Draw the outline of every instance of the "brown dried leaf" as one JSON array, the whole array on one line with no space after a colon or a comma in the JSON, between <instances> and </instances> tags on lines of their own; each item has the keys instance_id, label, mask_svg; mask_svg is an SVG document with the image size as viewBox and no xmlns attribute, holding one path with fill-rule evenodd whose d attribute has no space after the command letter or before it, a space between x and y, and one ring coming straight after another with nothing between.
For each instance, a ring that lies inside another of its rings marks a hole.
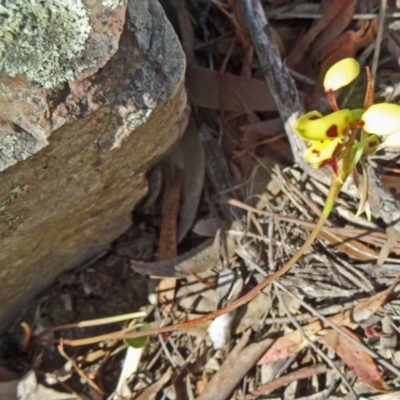
<instances>
[{"instance_id":1,"label":"brown dried leaf","mask_svg":"<svg viewBox=\"0 0 400 400\"><path fill-rule=\"evenodd\" d=\"M345 5L344 3L343 12L339 15L337 17L315 40L311 47L310 54L312 61L321 60L320 53L330 45L335 39L341 35L348 26L352 20L356 7L357 0L347 1ZM328 2L332 5L332 0Z\"/></svg>"},{"instance_id":2,"label":"brown dried leaf","mask_svg":"<svg viewBox=\"0 0 400 400\"><path fill-rule=\"evenodd\" d=\"M378 369L376 364L372 357L341 334L331 329L321 340L336 353L346 364L353 372L357 376L365 383L376 390L383 392L388 392L392 389L385 383L382 375ZM361 343L360 339L352 332L346 328L343 328L346 332L348 334Z\"/></svg>"},{"instance_id":3,"label":"brown dried leaf","mask_svg":"<svg viewBox=\"0 0 400 400\"><path fill-rule=\"evenodd\" d=\"M357 51L368 46L375 38L376 34L378 19L376 19L371 22L366 20L362 21L360 29L356 31L347 31L335 40L331 45L324 49L324 53L319 56L324 60L321 65L318 81L318 84L310 100L310 105L314 105L320 98L324 92L322 85L324 77L328 69L334 64L344 58L356 56Z\"/></svg>"},{"instance_id":4,"label":"brown dried leaf","mask_svg":"<svg viewBox=\"0 0 400 400\"><path fill-rule=\"evenodd\" d=\"M258 132L264 136L270 137L279 135L284 132L284 128L281 118L275 118L266 121L256 122L240 126L240 130L245 132L250 131Z\"/></svg>"},{"instance_id":5,"label":"brown dried leaf","mask_svg":"<svg viewBox=\"0 0 400 400\"><path fill-rule=\"evenodd\" d=\"M168 195L164 209L161 224L158 251L158 257L160 261L176 257L177 253L177 224L183 181L183 175L181 174L172 187Z\"/></svg>"},{"instance_id":6,"label":"brown dried leaf","mask_svg":"<svg viewBox=\"0 0 400 400\"><path fill-rule=\"evenodd\" d=\"M394 248L400 237L400 232L393 226L388 226L386 229L387 235L387 239L386 241L381 248L379 254L377 262L373 272L374 274L381 268L388 257L393 248Z\"/></svg>"},{"instance_id":7,"label":"brown dried leaf","mask_svg":"<svg viewBox=\"0 0 400 400\"><path fill-rule=\"evenodd\" d=\"M222 73L201 68L188 68L186 74L186 83L188 90L189 97L194 105L215 110L236 111L245 111L245 107L253 111L276 111L276 105L271 95L267 83L261 80L247 78L227 73Z\"/></svg>"},{"instance_id":8,"label":"brown dried leaf","mask_svg":"<svg viewBox=\"0 0 400 400\"><path fill-rule=\"evenodd\" d=\"M331 322L341 327L345 326L353 328L359 325L353 321L360 322L367 319L375 313L384 303L392 288L392 286L384 291L376 294L356 305L353 310L348 310L337 314L329 318ZM258 362L258 365L279 361L294 355L308 344L304 339L302 333L296 330L282 337L278 338ZM312 340L316 340L319 336L315 335L329 326L322 321L317 320L303 327L304 334L308 336Z\"/></svg>"},{"instance_id":9,"label":"brown dried leaf","mask_svg":"<svg viewBox=\"0 0 400 400\"><path fill-rule=\"evenodd\" d=\"M219 253L216 249L213 243L214 239L208 239L199 246L184 254L171 259L157 262L151 262L149 263L136 260L131 260L131 268L135 271L141 274L146 275L162 277L172 277L179 278L189 276L193 273L198 274L209 270L215 267L220 262ZM233 240L227 240L228 256L232 256L234 254L236 246Z\"/></svg>"},{"instance_id":10,"label":"brown dried leaf","mask_svg":"<svg viewBox=\"0 0 400 400\"><path fill-rule=\"evenodd\" d=\"M289 67L294 68L301 62L312 44L319 35L332 24L336 23L336 20L342 18L342 15L346 13L353 6L354 0L338 0L334 1L328 0L324 0L321 5L322 16L298 42L289 55L287 59L287 63Z\"/></svg>"},{"instance_id":11,"label":"brown dried leaf","mask_svg":"<svg viewBox=\"0 0 400 400\"><path fill-rule=\"evenodd\" d=\"M359 30L354 31L350 30L345 32L321 51L320 55L320 59L324 61L321 67L321 72L324 76L327 70L336 62L346 57L354 57L358 50L367 46L375 39L378 22L377 18L371 21L365 20L361 21Z\"/></svg>"},{"instance_id":12,"label":"brown dried leaf","mask_svg":"<svg viewBox=\"0 0 400 400\"><path fill-rule=\"evenodd\" d=\"M304 339L302 333L296 330L277 339L258 362L257 365L261 365L269 363L272 363L283 360L295 355L307 345L307 343ZM314 340L317 338L313 336L324 328L322 321L315 321L303 327L303 329L305 334L309 337Z\"/></svg>"},{"instance_id":13,"label":"brown dried leaf","mask_svg":"<svg viewBox=\"0 0 400 400\"><path fill-rule=\"evenodd\" d=\"M368 246L355 239L349 238L343 235L332 235L328 232L324 231L319 232L319 236L325 240L330 243L340 251L344 253L353 259L361 261L367 261L376 260L379 254Z\"/></svg>"},{"instance_id":14,"label":"brown dried leaf","mask_svg":"<svg viewBox=\"0 0 400 400\"><path fill-rule=\"evenodd\" d=\"M179 213L178 234L178 243L183 239L192 226L196 216L198 207L201 197L204 183L206 163L204 150L199 137L198 127L194 124L190 124L186 133L180 142L179 147L183 161L184 175L185 173L182 191L182 199Z\"/></svg>"},{"instance_id":15,"label":"brown dried leaf","mask_svg":"<svg viewBox=\"0 0 400 400\"><path fill-rule=\"evenodd\" d=\"M356 305L351 315L351 319L356 322L360 322L369 318L377 312L381 306L385 303L387 298L393 289L393 285L385 290L372 296Z\"/></svg>"},{"instance_id":16,"label":"brown dried leaf","mask_svg":"<svg viewBox=\"0 0 400 400\"><path fill-rule=\"evenodd\" d=\"M181 196L183 180L183 175L181 174L172 187L170 191L165 205L161 223L158 251L159 260L164 260L176 257L177 253L177 228L179 208ZM158 304L170 304L163 311L164 315L168 315L171 307L171 304L174 299L175 295L176 279L172 278L164 278L159 281L158 290Z\"/></svg>"},{"instance_id":17,"label":"brown dried leaf","mask_svg":"<svg viewBox=\"0 0 400 400\"><path fill-rule=\"evenodd\" d=\"M395 194L399 194L400 192L400 176L397 174L394 175L390 174L382 174L381 173L380 178L383 184L391 193Z\"/></svg>"},{"instance_id":18,"label":"brown dried leaf","mask_svg":"<svg viewBox=\"0 0 400 400\"><path fill-rule=\"evenodd\" d=\"M383 41L383 43L389 52L392 56L393 60L400 64L400 36L398 32L399 31L389 31L388 35L387 35Z\"/></svg>"}]
</instances>

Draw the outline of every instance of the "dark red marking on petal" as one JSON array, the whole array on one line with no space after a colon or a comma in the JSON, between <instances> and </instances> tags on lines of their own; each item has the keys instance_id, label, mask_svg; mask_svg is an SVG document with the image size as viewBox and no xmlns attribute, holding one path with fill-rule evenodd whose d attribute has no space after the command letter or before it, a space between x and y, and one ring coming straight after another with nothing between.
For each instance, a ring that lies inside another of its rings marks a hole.
<instances>
[{"instance_id":1,"label":"dark red marking on petal","mask_svg":"<svg viewBox=\"0 0 400 400\"><path fill-rule=\"evenodd\" d=\"M321 117L314 115L316 116L311 116L310 115L309 120L314 120L322 118Z\"/></svg>"},{"instance_id":2,"label":"dark red marking on petal","mask_svg":"<svg viewBox=\"0 0 400 400\"><path fill-rule=\"evenodd\" d=\"M368 147L371 148L375 147L378 143L374 141L369 141L368 143Z\"/></svg>"},{"instance_id":3,"label":"dark red marking on petal","mask_svg":"<svg viewBox=\"0 0 400 400\"><path fill-rule=\"evenodd\" d=\"M333 138L338 137L338 129L337 125L333 125L329 127L329 128L326 132L326 133L329 138Z\"/></svg>"},{"instance_id":4,"label":"dark red marking on petal","mask_svg":"<svg viewBox=\"0 0 400 400\"><path fill-rule=\"evenodd\" d=\"M311 153L316 154L319 158L320 154L320 151L319 151L315 149L311 151L313 152Z\"/></svg>"}]
</instances>

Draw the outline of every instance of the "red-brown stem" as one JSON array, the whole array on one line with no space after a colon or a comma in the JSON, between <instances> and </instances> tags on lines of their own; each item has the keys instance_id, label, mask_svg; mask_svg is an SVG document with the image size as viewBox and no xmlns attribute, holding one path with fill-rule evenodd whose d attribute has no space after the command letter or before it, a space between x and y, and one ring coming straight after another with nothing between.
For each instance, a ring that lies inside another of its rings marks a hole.
<instances>
[{"instance_id":1,"label":"red-brown stem","mask_svg":"<svg viewBox=\"0 0 400 400\"><path fill-rule=\"evenodd\" d=\"M334 112L339 110L334 93L332 89L328 89L327 91L326 89L326 94L329 102Z\"/></svg>"},{"instance_id":2,"label":"red-brown stem","mask_svg":"<svg viewBox=\"0 0 400 400\"><path fill-rule=\"evenodd\" d=\"M365 69L367 80L367 85L365 97L364 102L364 109L366 109L372 105L374 101L374 92L373 87L374 89L373 81L369 67L367 66Z\"/></svg>"}]
</instances>

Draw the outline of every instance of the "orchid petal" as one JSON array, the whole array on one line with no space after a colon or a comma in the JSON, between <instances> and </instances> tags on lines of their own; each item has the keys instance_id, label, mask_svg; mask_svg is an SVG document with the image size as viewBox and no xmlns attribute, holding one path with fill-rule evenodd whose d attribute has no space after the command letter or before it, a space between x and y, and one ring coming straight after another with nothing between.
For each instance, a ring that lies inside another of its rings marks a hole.
<instances>
[{"instance_id":1,"label":"orchid petal","mask_svg":"<svg viewBox=\"0 0 400 400\"><path fill-rule=\"evenodd\" d=\"M373 105L366 110L362 117L362 121L364 121L364 130L370 133L382 136L391 134L400 131L400 106L395 104L387 103L382 103Z\"/></svg>"},{"instance_id":2,"label":"orchid petal","mask_svg":"<svg viewBox=\"0 0 400 400\"><path fill-rule=\"evenodd\" d=\"M307 145L304 155L305 160L310 163L313 168L318 168L325 164L325 163L333 158L336 152L337 148L342 142L342 138L337 138L332 140L310 141Z\"/></svg>"},{"instance_id":3,"label":"orchid petal","mask_svg":"<svg viewBox=\"0 0 400 400\"><path fill-rule=\"evenodd\" d=\"M325 116L323 116L317 111L312 111L306 114L296 122L295 129L299 136L305 140L325 140L338 138L342 138L348 133L349 124L353 119L351 111L347 109L343 109L332 113Z\"/></svg>"},{"instance_id":4,"label":"orchid petal","mask_svg":"<svg viewBox=\"0 0 400 400\"><path fill-rule=\"evenodd\" d=\"M387 147L400 147L400 131L397 131L386 136L384 142L384 146Z\"/></svg>"},{"instance_id":5,"label":"orchid petal","mask_svg":"<svg viewBox=\"0 0 400 400\"><path fill-rule=\"evenodd\" d=\"M331 90L335 91L336 90L351 83L360 73L360 67L358 62L353 58L345 58L338 62L333 65L327 72L324 80L323 85L326 91Z\"/></svg>"}]
</instances>

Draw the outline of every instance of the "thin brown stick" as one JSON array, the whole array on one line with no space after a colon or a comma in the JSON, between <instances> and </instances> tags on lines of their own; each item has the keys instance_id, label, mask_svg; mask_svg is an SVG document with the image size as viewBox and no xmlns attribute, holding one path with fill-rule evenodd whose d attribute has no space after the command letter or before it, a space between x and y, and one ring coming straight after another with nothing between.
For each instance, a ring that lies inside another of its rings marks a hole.
<instances>
[{"instance_id":1,"label":"thin brown stick","mask_svg":"<svg viewBox=\"0 0 400 400\"><path fill-rule=\"evenodd\" d=\"M61 341L57 348L58 348L59 353L68 361L69 361L77 373L94 389L100 394L104 397L105 393L94 381L89 378L86 374L76 363L73 359L68 356L64 350L63 343L63 341Z\"/></svg>"},{"instance_id":2,"label":"thin brown stick","mask_svg":"<svg viewBox=\"0 0 400 400\"><path fill-rule=\"evenodd\" d=\"M279 388L285 387L292 382L311 377L315 375L319 375L326 372L327 368L326 364L321 364L323 363L311 366L302 368L292 372L286 375L273 380L265 384L258 387L249 394L244 397L244 400L252 400L256 398L261 395L266 395L270 392Z\"/></svg>"},{"instance_id":3,"label":"thin brown stick","mask_svg":"<svg viewBox=\"0 0 400 400\"><path fill-rule=\"evenodd\" d=\"M376 76L377 72L380 53L382 39L383 35L385 18L387 4L387 0L381 0L380 3L379 17L378 23L378 27L376 35L374 51L371 72L374 85L376 81Z\"/></svg>"}]
</instances>

